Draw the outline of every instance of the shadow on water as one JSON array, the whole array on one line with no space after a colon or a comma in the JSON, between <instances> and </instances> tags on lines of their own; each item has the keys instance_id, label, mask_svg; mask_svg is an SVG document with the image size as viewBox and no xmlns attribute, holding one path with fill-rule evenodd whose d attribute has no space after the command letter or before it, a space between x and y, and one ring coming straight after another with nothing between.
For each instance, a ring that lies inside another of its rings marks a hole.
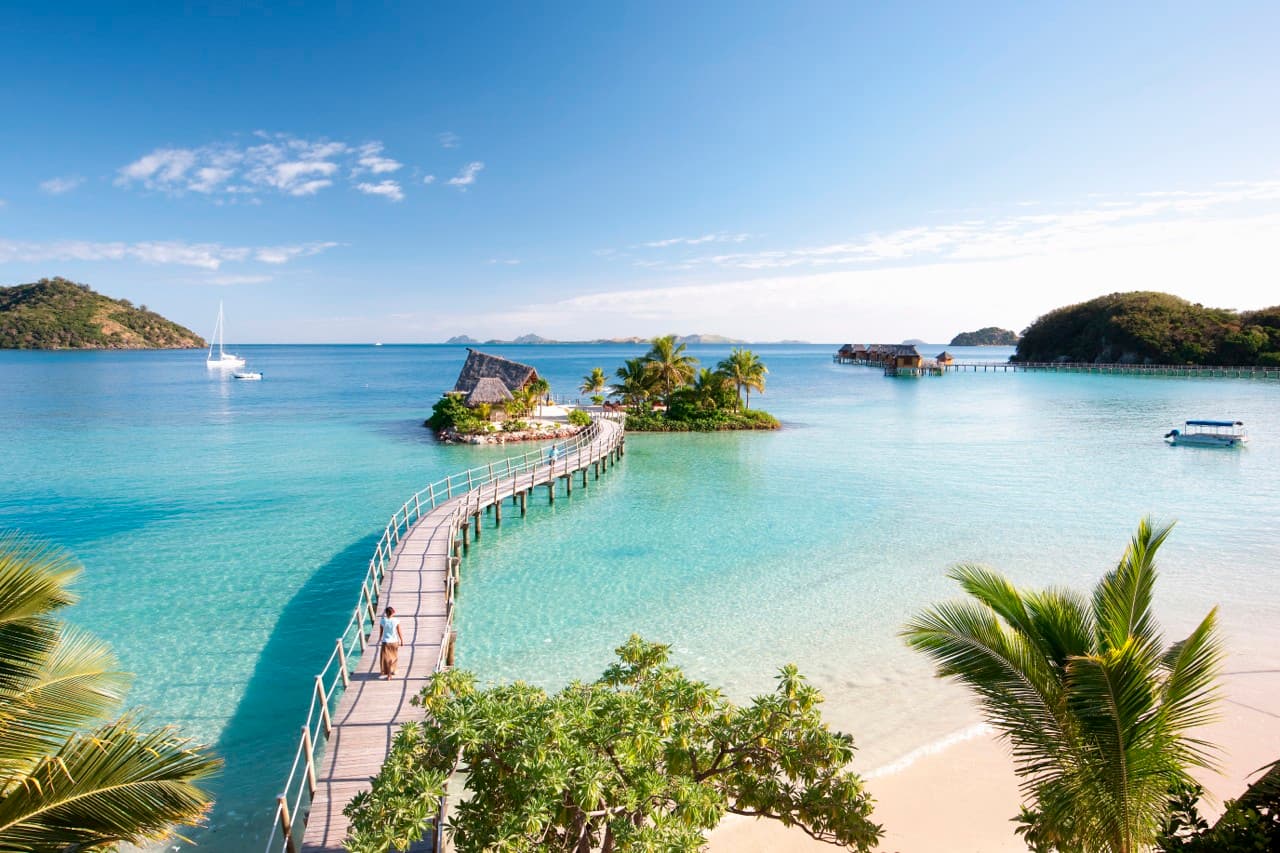
<instances>
[{"instance_id":1,"label":"shadow on water","mask_svg":"<svg viewBox=\"0 0 1280 853\"><path fill-rule=\"evenodd\" d=\"M321 670L354 607L361 579L381 533L372 533L348 545L317 570L283 607L275 630L262 651L242 697L214 749L226 761L223 771L211 784L215 805L209 827L190 836L200 850L212 853L239 853L263 849L274 815L275 798L282 790L298 741L317 673Z\"/></svg>"}]
</instances>

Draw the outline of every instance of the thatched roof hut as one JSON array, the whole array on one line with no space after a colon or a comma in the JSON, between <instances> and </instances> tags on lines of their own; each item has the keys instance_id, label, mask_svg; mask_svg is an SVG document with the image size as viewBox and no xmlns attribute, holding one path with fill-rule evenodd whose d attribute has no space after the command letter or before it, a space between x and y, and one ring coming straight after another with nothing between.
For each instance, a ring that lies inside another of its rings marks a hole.
<instances>
[{"instance_id":1,"label":"thatched roof hut","mask_svg":"<svg viewBox=\"0 0 1280 853\"><path fill-rule=\"evenodd\" d=\"M484 377L477 381L474 387L465 399L466 406L475 407L481 404L488 404L492 406L501 405L513 399L513 395L501 380L493 377Z\"/></svg>"},{"instance_id":2,"label":"thatched roof hut","mask_svg":"<svg viewBox=\"0 0 1280 853\"><path fill-rule=\"evenodd\" d=\"M481 381L488 379L495 379L501 384L509 400L511 392L520 390L539 377L534 367L498 356L484 353L468 348L468 356L453 390L458 393L470 395Z\"/></svg>"},{"instance_id":3,"label":"thatched roof hut","mask_svg":"<svg viewBox=\"0 0 1280 853\"><path fill-rule=\"evenodd\" d=\"M947 364L952 364L954 360L953 356L948 351L944 351L935 358L939 365Z\"/></svg>"}]
</instances>

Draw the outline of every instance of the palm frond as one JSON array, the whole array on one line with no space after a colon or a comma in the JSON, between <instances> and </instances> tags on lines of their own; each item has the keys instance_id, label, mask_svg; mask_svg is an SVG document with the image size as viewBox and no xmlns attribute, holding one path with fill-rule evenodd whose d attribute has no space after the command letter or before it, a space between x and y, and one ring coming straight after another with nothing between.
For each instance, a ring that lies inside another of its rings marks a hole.
<instances>
[{"instance_id":1,"label":"palm frond","mask_svg":"<svg viewBox=\"0 0 1280 853\"><path fill-rule=\"evenodd\" d=\"M1217 608L1213 608L1187 638L1172 645L1163 657L1161 664L1167 671L1163 684L1161 708L1164 723L1172 732L1183 733L1215 720L1220 693L1217 681L1223 656L1221 639L1217 630ZM1212 756L1198 747L1199 741L1183 738L1187 761L1196 766L1212 767Z\"/></svg>"},{"instance_id":2,"label":"palm frond","mask_svg":"<svg viewBox=\"0 0 1280 853\"><path fill-rule=\"evenodd\" d=\"M31 774L0 799L0 850L60 850L77 846L95 846L125 842L137 844L166 838L174 825L192 825L202 820L212 800L198 785L217 769L221 763L203 748L176 737L171 729L140 731L131 717L124 717L87 734L73 737L55 754L42 761Z\"/></svg>"},{"instance_id":3,"label":"palm frond","mask_svg":"<svg viewBox=\"0 0 1280 853\"><path fill-rule=\"evenodd\" d=\"M1157 526L1148 518L1142 518L1135 534L1115 570L1104 577L1096 587L1093 599L1094 616L1098 633L1098 648L1119 647L1134 638L1153 644L1158 642L1158 628L1151 610L1152 594L1156 577L1155 560L1157 551L1172 531L1173 524Z\"/></svg>"},{"instance_id":4,"label":"palm frond","mask_svg":"<svg viewBox=\"0 0 1280 853\"><path fill-rule=\"evenodd\" d=\"M80 568L68 554L24 536L11 533L0 536L0 670L0 691L16 690L36 674L57 641L58 623L50 614L75 602L67 587Z\"/></svg>"},{"instance_id":5,"label":"palm frond","mask_svg":"<svg viewBox=\"0 0 1280 853\"><path fill-rule=\"evenodd\" d=\"M55 751L75 732L100 722L122 703L130 678L118 670L118 662L108 645L79 630L64 627L55 647L38 675L16 690L0 692L0 791L15 774L28 772L38 759Z\"/></svg>"}]
</instances>

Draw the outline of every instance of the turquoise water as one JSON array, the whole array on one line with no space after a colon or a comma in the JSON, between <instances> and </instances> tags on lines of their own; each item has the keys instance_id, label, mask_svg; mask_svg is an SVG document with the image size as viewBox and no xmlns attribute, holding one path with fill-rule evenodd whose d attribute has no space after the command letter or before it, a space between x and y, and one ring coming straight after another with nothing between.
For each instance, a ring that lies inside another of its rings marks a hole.
<instances>
[{"instance_id":1,"label":"turquoise water","mask_svg":"<svg viewBox=\"0 0 1280 853\"><path fill-rule=\"evenodd\" d=\"M1142 513L1180 520L1164 555L1160 610L1172 632L1220 603L1236 666L1280 665L1280 386L1240 380L1025 374L962 374L892 381L872 369L832 364L825 347L759 347L771 371L764 404L788 427L773 434L631 437L625 461L600 482L489 533L465 565L459 620L461 662L491 679L522 677L550 685L599 673L614 647L633 631L674 644L679 661L739 696L769 688L775 667L793 660L827 692L829 717L856 736L863 770L880 768L975 721L959 690L933 681L926 666L903 649L895 631L914 609L953 592L942 573L955 560L988 561L1027 583L1091 583L1115 558ZM0 528L21 528L65 545L87 566L72 619L113 642L136 681L130 699L216 745L226 759L211 829L198 837L206 851L256 850L290 759L311 686L354 602L354 592L387 517L412 490L450 471L503 455L502 449L437 446L419 423L461 365L461 347L238 347L267 378L254 384L208 376L199 353L0 353ZM595 365L610 370L639 347L496 347L534 364L564 393ZM1246 420L1253 445L1241 452L1168 447L1159 436L1190 416ZM725 348L697 347L696 354L714 362ZM1000 358L1006 350L957 354Z\"/></svg>"}]
</instances>

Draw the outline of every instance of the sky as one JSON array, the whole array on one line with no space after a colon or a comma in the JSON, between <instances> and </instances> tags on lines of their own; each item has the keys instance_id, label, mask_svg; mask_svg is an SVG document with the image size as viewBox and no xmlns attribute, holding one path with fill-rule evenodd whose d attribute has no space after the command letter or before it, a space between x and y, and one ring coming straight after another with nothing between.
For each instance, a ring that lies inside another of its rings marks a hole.
<instances>
[{"instance_id":1,"label":"sky","mask_svg":"<svg viewBox=\"0 0 1280 853\"><path fill-rule=\"evenodd\" d=\"M0 285L60 275L153 309L207 336L223 300L229 342L434 342L462 333L482 339L532 333L561 339L708 332L755 340L939 341L988 324L1020 330L1049 309L1118 290L1159 289L1214 306L1245 309L1280 303L1280 52L1280 3L664 3L63 3L7 2L0 42Z\"/></svg>"}]
</instances>

